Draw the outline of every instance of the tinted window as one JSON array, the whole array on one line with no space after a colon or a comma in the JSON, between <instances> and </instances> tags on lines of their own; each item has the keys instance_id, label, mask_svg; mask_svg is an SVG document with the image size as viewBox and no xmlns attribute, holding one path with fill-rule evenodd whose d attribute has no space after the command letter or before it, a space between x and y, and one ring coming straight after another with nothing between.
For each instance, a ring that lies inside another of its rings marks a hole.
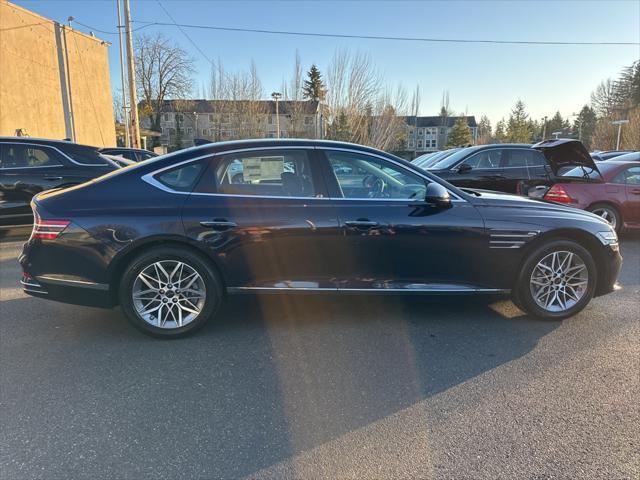
<instances>
[{"instance_id":1,"label":"tinted window","mask_svg":"<svg viewBox=\"0 0 640 480\"><path fill-rule=\"evenodd\" d=\"M625 170L616 175L611 182L614 183L636 185L640 185L640 167L632 167Z\"/></svg>"},{"instance_id":2,"label":"tinted window","mask_svg":"<svg viewBox=\"0 0 640 480\"><path fill-rule=\"evenodd\" d=\"M479 152L466 159L462 164L471 166L474 169L488 169L499 168L501 165L501 161L506 150L501 149L487 149Z\"/></svg>"},{"instance_id":3,"label":"tinted window","mask_svg":"<svg viewBox=\"0 0 640 480\"><path fill-rule=\"evenodd\" d=\"M445 157L441 157L438 161L430 165L429 168L434 169L447 169L454 165L462 159L468 156L472 152L479 149L476 147L470 147L461 149Z\"/></svg>"},{"instance_id":4,"label":"tinted window","mask_svg":"<svg viewBox=\"0 0 640 480\"><path fill-rule=\"evenodd\" d=\"M63 165L59 158L59 154L54 150L44 147L40 147L29 145L6 144L1 146L2 158L0 163L3 168L30 168L35 167L58 166Z\"/></svg>"},{"instance_id":5,"label":"tinted window","mask_svg":"<svg viewBox=\"0 0 640 480\"><path fill-rule=\"evenodd\" d=\"M527 167L535 167L544 166L548 164L544 156L541 152L535 151L532 150L527 158Z\"/></svg>"},{"instance_id":6,"label":"tinted window","mask_svg":"<svg viewBox=\"0 0 640 480\"><path fill-rule=\"evenodd\" d=\"M312 177L310 164L307 152L299 150L271 150L262 152L241 152L221 158L215 168L216 191L220 193L244 195L287 197L314 197L316 193Z\"/></svg>"},{"instance_id":7,"label":"tinted window","mask_svg":"<svg viewBox=\"0 0 640 480\"><path fill-rule=\"evenodd\" d=\"M109 163L106 159L102 157L97 149L96 149L71 143L60 147L62 151L76 162L81 164L90 165L109 165Z\"/></svg>"},{"instance_id":8,"label":"tinted window","mask_svg":"<svg viewBox=\"0 0 640 480\"><path fill-rule=\"evenodd\" d=\"M201 161L196 163L193 163L164 172L156 176L156 179L166 186L174 190L188 192L192 190L203 168L204 165Z\"/></svg>"},{"instance_id":9,"label":"tinted window","mask_svg":"<svg viewBox=\"0 0 640 480\"><path fill-rule=\"evenodd\" d=\"M424 197L426 181L421 177L394 164L370 156L353 153L327 151L326 153L342 194L343 198L371 198L412 199Z\"/></svg>"}]
</instances>

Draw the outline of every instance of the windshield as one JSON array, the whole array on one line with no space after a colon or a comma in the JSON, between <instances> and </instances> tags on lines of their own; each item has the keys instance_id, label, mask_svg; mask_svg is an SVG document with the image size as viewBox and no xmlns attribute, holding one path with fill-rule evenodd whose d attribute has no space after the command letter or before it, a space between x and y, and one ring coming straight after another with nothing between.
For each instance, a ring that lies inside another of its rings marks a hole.
<instances>
[{"instance_id":1,"label":"windshield","mask_svg":"<svg viewBox=\"0 0 640 480\"><path fill-rule=\"evenodd\" d=\"M602 180L601 173L604 173L616 165L612 164L608 164L605 162L596 162L597 166L599 170L593 169L589 167L585 166L580 166L572 168L561 174L562 177L582 178L596 180Z\"/></svg>"},{"instance_id":2,"label":"windshield","mask_svg":"<svg viewBox=\"0 0 640 480\"><path fill-rule=\"evenodd\" d=\"M474 151L478 148L471 147L469 148L464 148L450 155L440 159L436 162L427 167L430 169L447 169L454 165Z\"/></svg>"}]
</instances>

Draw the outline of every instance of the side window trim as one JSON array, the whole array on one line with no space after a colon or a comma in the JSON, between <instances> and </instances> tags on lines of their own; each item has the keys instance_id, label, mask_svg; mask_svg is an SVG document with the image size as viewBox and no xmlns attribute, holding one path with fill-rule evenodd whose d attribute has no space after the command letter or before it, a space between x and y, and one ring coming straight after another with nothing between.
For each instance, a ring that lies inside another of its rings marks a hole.
<instances>
[{"instance_id":1,"label":"side window trim","mask_svg":"<svg viewBox=\"0 0 640 480\"><path fill-rule=\"evenodd\" d=\"M59 154L64 155L64 154L54 147L32 143L20 142L2 142L0 145L0 170L7 170L5 171L14 170L39 169L44 168L58 168L67 166L62 162L60 162ZM4 166L4 155L9 145L24 146L30 146L45 151L52 160L56 162L55 164L36 166L29 166L7 167ZM55 158L48 153L52 151L56 153Z\"/></svg>"}]
</instances>

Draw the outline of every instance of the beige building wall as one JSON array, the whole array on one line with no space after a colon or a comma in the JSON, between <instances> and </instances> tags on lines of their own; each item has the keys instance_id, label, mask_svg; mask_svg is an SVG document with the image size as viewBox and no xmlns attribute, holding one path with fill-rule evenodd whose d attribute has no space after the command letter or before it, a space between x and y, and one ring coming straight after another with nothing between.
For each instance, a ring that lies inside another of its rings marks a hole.
<instances>
[{"instance_id":1,"label":"beige building wall","mask_svg":"<svg viewBox=\"0 0 640 480\"><path fill-rule=\"evenodd\" d=\"M73 138L79 143L100 146L115 146L116 142L108 59L108 43L55 22L4 0L0 0L0 136L14 136L16 129L24 129L29 136L58 139Z\"/></svg>"}]
</instances>

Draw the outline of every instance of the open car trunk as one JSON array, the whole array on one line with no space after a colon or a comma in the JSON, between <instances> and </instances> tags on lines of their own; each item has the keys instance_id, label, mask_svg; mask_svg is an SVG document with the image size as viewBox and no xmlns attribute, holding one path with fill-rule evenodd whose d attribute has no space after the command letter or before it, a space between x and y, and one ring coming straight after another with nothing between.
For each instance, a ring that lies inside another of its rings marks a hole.
<instances>
[{"instance_id":1,"label":"open car trunk","mask_svg":"<svg viewBox=\"0 0 640 480\"><path fill-rule=\"evenodd\" d=\"M586 172L599 172L595 162L584 146L579 140L571 139L556 139L554 140L546 140L533 145L532 148L541 151L545 156L555 176L560 176L569 170L574 167L583 167Z\"/></svg>"}]
</instances>

